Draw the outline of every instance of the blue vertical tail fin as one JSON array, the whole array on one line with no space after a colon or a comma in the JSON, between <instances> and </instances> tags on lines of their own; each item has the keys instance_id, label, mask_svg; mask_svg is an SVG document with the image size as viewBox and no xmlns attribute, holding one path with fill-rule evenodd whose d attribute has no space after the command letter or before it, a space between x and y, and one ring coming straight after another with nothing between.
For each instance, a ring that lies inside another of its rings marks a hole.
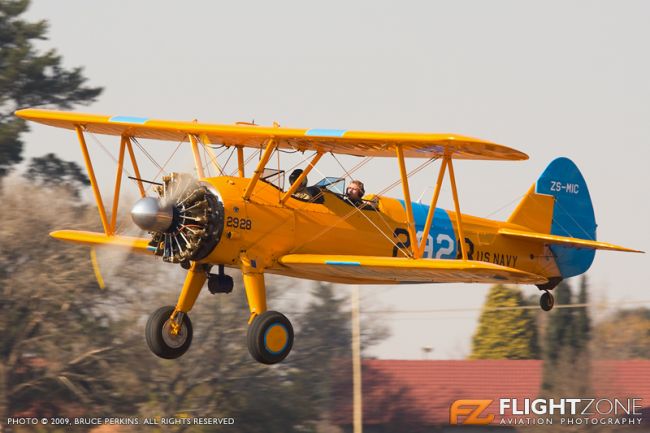
<instances>
[{"instance_id":1,"label":"blue vertical tail fin","mask_svg":"<svg viewBox=\"0 0 650 433\"><path fill-rule=\"evenodd\" d=\"M560 157L550 163L511 216L509 222L527 226L536 231L562 236L591 240L596 240L596 226L594 211L587 185L578 167L568 158ZM592 264L596 250L554 245L549 247L553 253L562 278L572 277L586 272Z\"/></svg>"}]
</instances>

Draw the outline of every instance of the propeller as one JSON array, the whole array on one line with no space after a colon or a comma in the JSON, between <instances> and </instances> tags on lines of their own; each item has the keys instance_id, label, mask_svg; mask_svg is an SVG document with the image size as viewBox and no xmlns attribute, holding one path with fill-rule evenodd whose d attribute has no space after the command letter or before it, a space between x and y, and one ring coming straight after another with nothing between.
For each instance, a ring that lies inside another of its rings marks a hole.
<instances>
[{"instance_id":1,"label":"propeller","mask_svg":"<svg viewBox=\"0 0 650 433\"><path fill-rule=\"evenodd\" d=\"M155 187L159 197L145 197L136 202L131 211L132 219L138 227L151 233L152 237L151 245L156 248L155 253L163 258L165 262L180 263L199 259L208 255L219 241L223 226L223 205L213 193L189 174L179 173L173 173L163 177L162 185Z\"/></svg>"}]
</instances>

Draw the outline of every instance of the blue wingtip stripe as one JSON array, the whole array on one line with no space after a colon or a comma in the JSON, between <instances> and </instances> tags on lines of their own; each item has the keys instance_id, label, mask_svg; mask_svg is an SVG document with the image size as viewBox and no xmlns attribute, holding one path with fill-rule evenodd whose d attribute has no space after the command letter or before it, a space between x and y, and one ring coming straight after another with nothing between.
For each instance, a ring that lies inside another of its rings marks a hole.
<instances>
[{"instance_id":1,"label":"blue wingtip stripe","mask_svg":"<svg viewBox=\"0 0 650 433\"><path fill-rule=\"evenodd\" d=\"M309 136L330 137L341 137L345 134L346 130L340 129L310 129L305 132L305 136Z\"/></svg>"},{"instance_id":2,"label":"blue wingtip stripe","mask_svg":"<svg viewBox=\"0 0 650 433\"><path fill-rule=\"evenodd\" d=\"M109 117L109 122L114 123L123 123L140 124L140 125L145 123L150 119L148 118L141 117L127 116L114 116L110 118Z\"/></svg>"},{"instance_id":3,"label":"blue wingtip stripe","mask_svg":"<svg viewBox=\"0 0 650 433\"><path fill-rule=\"evenodd\" d=\"M344 261L328 261L330 260L326 261L325 260L325 264L330 265L349 266L360 266L360 262Z\"/></svg>"}]
</instances>

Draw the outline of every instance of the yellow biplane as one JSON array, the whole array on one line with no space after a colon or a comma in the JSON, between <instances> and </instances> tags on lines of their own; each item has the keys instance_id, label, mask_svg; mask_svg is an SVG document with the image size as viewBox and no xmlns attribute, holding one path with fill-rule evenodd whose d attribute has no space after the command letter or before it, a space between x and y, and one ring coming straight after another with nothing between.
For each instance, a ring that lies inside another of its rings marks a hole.
<instances>
[{"instance_id":1,"label":"yellow biplane","mask_svg":"<svg viewBox=\"0 0 650 433\"><path fill-rule=\"evenodd\" d=\"M482 140L450 134L388 133L325 129L295 129L244 124L226 125L171 121L134 117L96 115L25 108L15 113L18 117L52 126L75 130L81 148L104 229L103 233L63 230L50 233L54 238L91 246L110 245L161 257L166 262L181 264L188 272L176 305L162 307L151 315L146 326L146 340L154 355L170 359L182 356L192 343L192 327L188 314L206 281L211 293L227 293L233 290L233 279L224 273L224 267L241 269L249 307L248 349L255 360L268 364L281 362L293 346L293 330L290 321L281 313L267 310L264 273L331 282L356 284L465 283L506 283L533 284L543 291L539 304L546 312L554 306L551 291L562 279L581 274L590 267L596 250L637 251L596 240L596 223L587 185L576 165L566 157L553 160L506 221L502 222L461 214L454 173L454 160L525 160L527 155L516 150ZM348 197L344 178L327 178L305 189L304 179L326 153L373 157L391 157L397 160L404 200L371 194L353 201ZM140 138L187 142L193 154L196 175L172 173L155 186L153 196L147 196L131 143ZM85 139L85 133L121 136L113 202L109 220L96 180ZM129 155L141 197L130 212L135 224L150 234L149 238L127 237L115 232L125 153ZM405 157L441 161L430 206L412 202ZM278 180L285 172L266 173L265 169L274 153L289 150L314 155L286 190ZM226 176L212 148L217 145L231 149L237 156L237 176ZM450 211L435 207L447 172L455 209ZM251 176L246 177L244 149L258 150L260 157ZM204 170L209 163L222 175L208 178Z\"/></svg>"}]
</instances>

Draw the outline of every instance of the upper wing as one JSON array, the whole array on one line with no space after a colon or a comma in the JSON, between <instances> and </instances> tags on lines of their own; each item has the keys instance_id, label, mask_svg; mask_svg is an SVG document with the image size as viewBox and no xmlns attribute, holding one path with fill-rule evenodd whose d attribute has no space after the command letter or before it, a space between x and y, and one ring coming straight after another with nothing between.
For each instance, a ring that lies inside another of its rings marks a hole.
<instances>
[{"instance_id":1,"label":"upper wing","mask_svg":"<svg viewBox=\"0 0 650 433\"><path fill-rule=\"evenodd\" d=\"M419 259L366 256L335 255L293 254L281 257L278 262L299 277L329 281L344 282L364 284L413 283L441 282L448 283L510 283L543 284L549 281L545 277L515 269L481 261L432 259Z\"/></svg>"},{"instance_id":2,"label":"upper wing","mask_svg":"<svg viewBox=\"0 0 650 433\"><path fill-rule=\"evenodd\" d=\"M399 144L403 149L405 157L418 158L442 157L447 151L455 159L494 160L518 160L529 159L526 154L511 148L474 138L451 134L409 133L391 132L371 132L329 129L302 129L245 125L226 125L181 121L170 121L138 117L98 115L37 109L23 109L15 113L18 117L52 126L70 129L81 126L87 131L98 134L121 135L152 139L179 141L186 139L188 134L193 134L212 144L220 144L259 148L270 138L274 138L280 148L304 151L309 150L361 156L395 157L395 145Z\"/></svg>"}]
</instances>

